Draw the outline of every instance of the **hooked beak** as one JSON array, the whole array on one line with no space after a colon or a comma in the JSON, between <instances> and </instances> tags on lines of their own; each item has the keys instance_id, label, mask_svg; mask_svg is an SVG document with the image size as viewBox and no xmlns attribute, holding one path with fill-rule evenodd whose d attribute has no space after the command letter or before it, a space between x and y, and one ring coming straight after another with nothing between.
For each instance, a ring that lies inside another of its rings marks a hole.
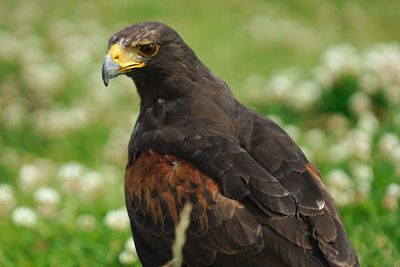
<instances>
[{"instance_id":1,"label":"hooked beak","mask_svg":"<svg viewBox=\"0 0 400 267\"><path fill-rule=\"evenodd\" d=\"M115 63L112 59L110 55L106 55L103 66L102 67L102 78L105 86L107 87L109 83L109 80L121 74L120 68L119 64Z\"/></svg>"},{"instance_id":2,"label":"hooked beak","mask_svg":"<svg viewBox=\"0 0 400 267\"><path fill-rule=\"evenodd\" d=\"M144 67L145 63L140 61L137 54L135 50L128 50L122 49L118 43L112 45L109 51L104 60L102 68L102 78L105 86L108 86L109 80L119 75L124 74L131 70L131 69Z\"/></svg>"}]
</instances>

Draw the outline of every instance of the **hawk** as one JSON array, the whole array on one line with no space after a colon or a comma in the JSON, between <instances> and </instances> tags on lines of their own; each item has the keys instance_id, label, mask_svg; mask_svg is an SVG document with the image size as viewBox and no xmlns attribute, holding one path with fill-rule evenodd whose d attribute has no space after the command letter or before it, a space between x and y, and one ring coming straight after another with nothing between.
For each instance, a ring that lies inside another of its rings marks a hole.
<instances>
[{"instance_id":1,"label":"hawk","mask_svg":"<svg viewBox=\"0 0 400 267\"><path fill-rule=\"evenodd\" d=\"M175 31L164 24L156 22L144 22L124 28L111 36L102 71L103 80L106 86L111 78L124 74L132 79L140 97L140 112L129 143L125 179L125 199L133 236L140 261L145 266L160 266L172 259L171 247L175 237L174 230L179 221L179 214L186 202L190 202L193 206L183 252L183 266L359 266L356 254L347 235L338 211L322 180L318 171L284 130L271 120L247 108L235 99L226 83L208 69Z\"/></svg>"}]
</instances>

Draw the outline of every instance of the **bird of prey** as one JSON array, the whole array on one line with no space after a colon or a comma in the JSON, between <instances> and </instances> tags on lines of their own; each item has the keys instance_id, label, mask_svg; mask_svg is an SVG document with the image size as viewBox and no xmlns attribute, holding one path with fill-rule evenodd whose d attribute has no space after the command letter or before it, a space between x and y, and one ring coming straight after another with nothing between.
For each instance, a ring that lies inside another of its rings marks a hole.
<instances>
[{"instance_id":1,"label":"bird of prey","mask_svg":"<svg viewBox=\"0 0 400 267\"><path fill-rule=\"evenodd\" d=\"M161 266L172 259L171 247L175 238L174 230L179 221L179 214L187 201L193 205L185 244L183 248L183 266L307 266L359 266L356 254L346 233L339 213L318 171L284 130L271 120L247 108L234 98L226 83L208 69L175 31L164 24L156 22L144 22L124 28L109 38L109 49L102 68L103 81L107 87L111 78L124 74L132 79L140 97L140 112L129 143L125 180L125 199L138 256L143 266Z\"/></svg>"}]
</instances>

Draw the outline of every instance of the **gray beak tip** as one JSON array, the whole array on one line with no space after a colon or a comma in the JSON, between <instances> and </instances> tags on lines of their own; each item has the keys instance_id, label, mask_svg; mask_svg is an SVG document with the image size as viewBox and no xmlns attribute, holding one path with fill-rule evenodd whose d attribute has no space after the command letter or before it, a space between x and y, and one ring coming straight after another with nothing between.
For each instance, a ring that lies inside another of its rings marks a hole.
<instances>
[{"instance_id":1,"label":"gray beak tip","mask_svg":"<svg viewBox=\"0 0 400 267\"><path fill-rule=\"evenodd\" d=\"M120 74L121 74L119 70L119 65L112 60L109 54L105 58L104 63L102 67L102 78L105 86L108 87L109 81L110 79L119 75Z\"/></svg>"},{"instance_id":2,"label":"gray beak tip","mask_svg":"<svg viewBox=\"0 0 400 267\"><path fill-rule=\"evenodd\" d=\"M105 64L103 64L102 71L102 79L105 86L108 87L109 81L109 76L105 69Z\"/></svg>"}]
</instances>

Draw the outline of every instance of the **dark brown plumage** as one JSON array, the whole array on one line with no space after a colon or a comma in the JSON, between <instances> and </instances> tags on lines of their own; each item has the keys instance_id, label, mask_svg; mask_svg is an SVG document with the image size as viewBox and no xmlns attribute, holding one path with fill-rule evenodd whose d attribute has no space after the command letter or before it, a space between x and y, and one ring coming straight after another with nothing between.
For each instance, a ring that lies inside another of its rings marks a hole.
<instances>
[{"instance_id":1,"label":"dark brown plumage","mask_svg":"<svg viewBox=\"0 0 400 267\"><path fill-rule=\"evenodd\" d=\"M345 231L339 214L317 170L287 134L274 122L246 108L235 99L225 83L205 67L174 30L161 23L146 22L125 28L113 35L109 41L109 52L103 66L103 79L107 86L109 79L124 73L133 79L141 99L140 114L129 144L125 181L125 197L137 251L143 266L161 266L172 258L171 248L174 238L174 229L179 220L179 213L187 201L194 203L184 251L184 265L192 266L359 266L357 258Z\"/></svg>"}]
</instances>

